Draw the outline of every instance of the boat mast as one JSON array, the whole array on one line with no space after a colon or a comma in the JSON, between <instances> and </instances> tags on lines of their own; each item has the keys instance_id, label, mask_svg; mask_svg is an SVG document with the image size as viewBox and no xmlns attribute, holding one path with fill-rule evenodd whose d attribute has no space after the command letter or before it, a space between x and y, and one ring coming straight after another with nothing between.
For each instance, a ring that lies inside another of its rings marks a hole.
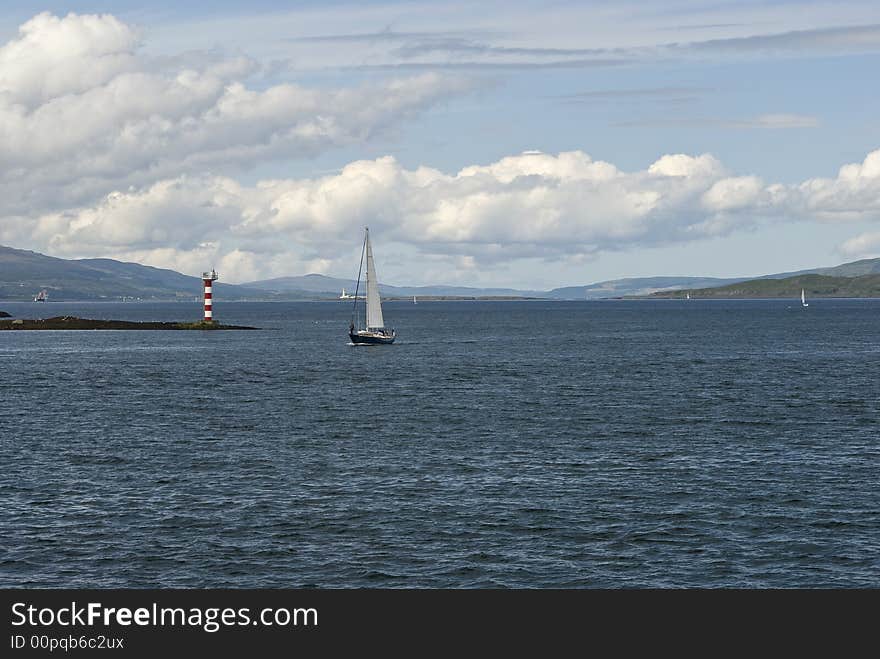
<instances>
[{"instance_id":1,"label":"boat mast","mask_svg":"<svg viewBox=\"0 0 880 659\"><path fill-rule=\"evenodd\" d=\"M360 279L363 268L363 263L366 247L368 234L365 234L365 238L363 243L361 256L357 279L356 289L354 297L351 320L351 324L353 327L356 316L356 311Z\"/></svg>"}]
</instances>

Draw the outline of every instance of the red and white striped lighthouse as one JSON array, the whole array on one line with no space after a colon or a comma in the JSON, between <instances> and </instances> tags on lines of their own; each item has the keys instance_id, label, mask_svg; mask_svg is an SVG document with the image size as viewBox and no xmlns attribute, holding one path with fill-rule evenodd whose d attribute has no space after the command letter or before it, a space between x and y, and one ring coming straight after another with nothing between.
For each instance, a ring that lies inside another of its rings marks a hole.
<instances>
[{"instance_id":1,"label":"red and white striped lighthouse","mask_svg":"<svg viewBox=\"0 0 880 659\"><path fill-rule=\"evenodd\" d=\"M204 322L213 322L212 313L212 283L218 279L217 273L212 268L212 272L204 272L202 277L204 286Z\"/></svg>"}]
</instances>

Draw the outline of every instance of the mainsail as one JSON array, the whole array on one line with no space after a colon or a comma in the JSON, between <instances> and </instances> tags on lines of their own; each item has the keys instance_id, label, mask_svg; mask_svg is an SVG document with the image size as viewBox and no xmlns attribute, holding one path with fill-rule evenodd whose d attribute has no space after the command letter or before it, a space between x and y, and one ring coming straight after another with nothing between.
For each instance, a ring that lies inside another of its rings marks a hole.
<instances>
[{"instance_id":1,"label":"mainsail","mask_svg":"<svg viewBox=\"0 0 880 659\"><path fill-rule=\"evenodd\" d=\"M366 325L367 329L380 329L384 328L384 321L382 311L378 284L370 241L368 228L365 236L366 244Z\"/></svg>"}]
</instances>

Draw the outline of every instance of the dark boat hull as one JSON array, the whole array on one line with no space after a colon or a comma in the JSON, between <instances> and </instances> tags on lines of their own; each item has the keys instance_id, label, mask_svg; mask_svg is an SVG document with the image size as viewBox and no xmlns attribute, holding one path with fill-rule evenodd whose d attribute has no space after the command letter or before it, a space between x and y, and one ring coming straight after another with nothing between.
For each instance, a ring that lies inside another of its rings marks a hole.
<instances>
[{"instance_id":1,"label":"dark boat hull","mask_svg":"<svg viewBox=\"0 0 880 659\"><path fill-rule=\"evenodd\" d=\"M392 344L396 338L396 334L388 335L383 335L372 333L367 334L350 332L350 338L353 344L370 345L383 345Z\"/></svg>"}]
</instances>

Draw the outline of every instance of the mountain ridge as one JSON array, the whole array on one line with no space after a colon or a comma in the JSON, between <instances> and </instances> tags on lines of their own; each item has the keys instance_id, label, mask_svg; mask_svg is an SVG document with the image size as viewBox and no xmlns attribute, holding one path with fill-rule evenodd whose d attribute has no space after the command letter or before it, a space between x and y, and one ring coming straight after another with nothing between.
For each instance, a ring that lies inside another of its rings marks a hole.
<instances>
[{"instance_id":1,"label":"mountain ridge","mask_svg":"<svg viewBox=\"0 0 880 659\"><path fill-rule=\"evenodd\" d=\"M40 289L47 289L51 300L111 300L115 299L194 300L201 298L201 281L199 277L187 275L168 269L104 258L80 259L62 259L32 251L0 246L0 300L30 300ZM880 257L790 273L779 273L753 277L725 278L683 276L633 277L602 281L584 285L559 287L546 291L498 287L486 288L447 285L403 286L380 284L380 292L387 297L514 297L576 300L618 298L637 296L671 297L686 291L709 290L748 281L777 280L809 275L850 278L880 274ZM338 298L344 288L349 295L354 293L356 281L312 273L306 275L281 277L237 284L215 283L217 298L231 300L306 300Z\"/></svg>"}]
</instances>

